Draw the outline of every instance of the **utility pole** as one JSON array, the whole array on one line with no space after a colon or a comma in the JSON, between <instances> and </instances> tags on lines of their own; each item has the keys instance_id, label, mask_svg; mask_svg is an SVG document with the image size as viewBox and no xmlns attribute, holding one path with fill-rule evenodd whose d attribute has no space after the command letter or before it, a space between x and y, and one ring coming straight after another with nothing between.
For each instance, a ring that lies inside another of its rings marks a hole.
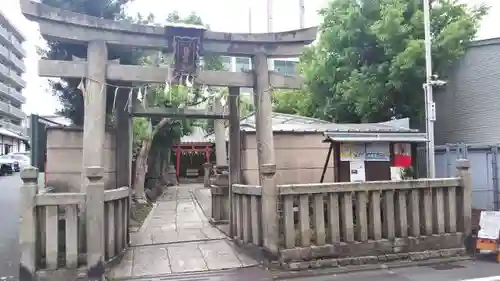
<instances>
[{"instance_id":1,"label":"utility pole","mask_svg":"<svg viewBox=\"0 0 500 281\"><path fill-rule=\"evenodd\" d=\"M304 0L299 0L299 28L301 29L305 28L305 9Z\"/></svg>"},{"instance_id":2,"label":"utility pole","mask_svg":"<svg viewBox=\"0 0 500 281\"><path fill-rule=\"evenodd\" d=\"M273 0L267 0L267 32L269 33L273 31Z\"/></svg>"},{"instance_id":3,"label":"utility pole","mask_svg":"<svg viewBox=\"0 0 500 281\"><path fill-rule=\"evenodd\" d=\"M434 123L436 119L435 108L435 104L433 98L433 87L432 60L431 45L430 14L430 0L423 0L425 42L426 81L423 86L425 95L425 109L426 129L427 141L426 145L427 157L427 178L435 178L435 157L434 134Z\"/></svg>"},{"instance_id":4,"label":"utility pole","mask_svg":"<svg viewBox=\"0 0 500 281\"><path fill-rule=\"evenodd\" d=\"M248 11L248 33L252 33L252 11L251 6L249 6Z\"/></svg>"}]
</instances>

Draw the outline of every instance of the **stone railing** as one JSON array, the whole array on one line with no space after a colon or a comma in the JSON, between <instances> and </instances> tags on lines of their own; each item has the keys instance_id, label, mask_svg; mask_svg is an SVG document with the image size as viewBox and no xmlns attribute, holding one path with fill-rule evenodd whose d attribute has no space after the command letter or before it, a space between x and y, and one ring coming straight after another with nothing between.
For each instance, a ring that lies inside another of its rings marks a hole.
<instances>
[{"instance_id":1,"label":"stone railing","mask_svg":"<svg viewBox=\"0 0 500 281\"><path fill-rule=\"evenodd\" d=\"M100 240L104 243L101 255L104 259L110 261L128 247L129 187L103 191L104 212L101 219L105 222L101 238L98 231L81 230L81 226L95 225L96 219L87 217L81 212L81 207L89 208L89 201L85 193L53 193L37 192L37 182L38 172L36 168L29 168L22 171L21 176L24 183L21 189L21 213L20 228L21 264L25 272L33 276L37 275L41 272L52 272L62 271L77 274L81 272L78 268L85 268L88 264L86 259L94 253L87 253L86 246ZM102 180L102 175L94 171L91 179L89 176L89 185L100 186L104 189L104 184ZM103 170L98 168L93 170Z\"/></svg>"},{"instance_id":2,"label":"stone railing","mask_svg":"<svg viewBox=\"0 0 500 281\"><path fill-rule=\"evenodd\" d=\"M236 239L241 243L250 243L257 246L262 246L262 220L261 193L261 186L256 186L233 184L232 187L233 213L234 229L233 228L234 239Z\"/></svg>"},{"instance_id":3,"label":"stone railing","mask_svg":"<svg viewBox=\"0 0 500 281\"><path fill-rule=\"evenodd\" d=\"M215 166L214 171L214 177L210 180L211 196L212 200L211 217L211 223L216 224L225 224L229 223L229 204L230 200L229 195L229 169L227 165L222 165L220 166Z\"/></svg>"},{"instance_id":4,"label":"stone railing","mask_svg":"<svg viewBox=\"0 0 500 281\"><path fill-rule=\"evenodd\" d=\"M395 260L420 260L424 259L461 256L464 252L464 239L471 232L471 183L468 160L458 160L457 165L458 176L454 178L367 182L359 183L338 183L278 185L279 197L277 201L279 214L278 233L278 249L276 254L282 265L295 269L338 265L363 264ZM266 218L261 215L262 188L258 186L233 185L232 190L235 227L234 237L244 243L262 247L262 229L266 223Z\"/></svg>"},{"instance_id":5,"label":"stone railing","mask_svg":"<svg viewBox=\"0 0 500 281\"><path fill-rule=\"evenodd\" d=\"M105 256L107 260L111 260L128 247L128 238L129 202L130 189L127 186L112 190L106 190L104 195L105 207L105 240Z\"/></svg>"}]
</instances>

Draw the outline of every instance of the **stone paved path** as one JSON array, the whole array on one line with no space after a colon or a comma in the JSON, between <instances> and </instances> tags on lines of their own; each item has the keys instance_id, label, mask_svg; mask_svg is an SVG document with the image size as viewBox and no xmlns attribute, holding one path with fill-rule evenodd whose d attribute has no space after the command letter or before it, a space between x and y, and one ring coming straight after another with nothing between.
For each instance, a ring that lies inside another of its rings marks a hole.
<instances>
[{"instance_id":1,"label":"stone paved path","mask_svg":"<svg viewBox=\"0 0 500 281\"><path fill-rule=\"evenodd\" d=\"M210 224L194 197L194 191L202 186L195 184L191 184L178 187L170 187L167 191L158 201L139 232L131 233L131 246L118 266L114 267L110 273L110 277L119 279L134 277L157 276L176 273L208 271L247 267L258 265L257 261L241 251L221 232Z\"/></svg>"}]
</instances>

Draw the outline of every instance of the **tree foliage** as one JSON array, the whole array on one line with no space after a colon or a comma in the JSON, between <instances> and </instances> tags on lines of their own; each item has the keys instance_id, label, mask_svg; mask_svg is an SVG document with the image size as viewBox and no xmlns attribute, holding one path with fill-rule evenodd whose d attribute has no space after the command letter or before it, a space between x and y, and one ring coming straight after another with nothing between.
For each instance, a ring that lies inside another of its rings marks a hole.
<instances>
[{"instance_id":1,"label":"tree foliage","mask_svg":"<svg viewBox=\"0 0 500 281\"><path fill-rule=\"evenodd\" d=\"M121 20L140 23L150 23L153 18L151 15L145 18L140 16L133 18L125 15L123 8L130 0L41 0L42 3L55 7L104 19L115 20ZM81 78L74 79L62 79L62 83L53 83L54 93L60 101L62 108L59 113L68 118L76 125L83 126L84 107L83 94L76 88L81 81ZM57 60L72 60L73 56L82 58L86 58L87 54L87 46L80 44L56 41L48 41L48 51L44 54L46 58ZM126 64L135 64L143 53L128 48L108 47L108 60L120 58L121 63ZM107 95L106 112L111 114L114 95L115 87L111 86L107 86ZM130 86L132 84L118 81L107 81L112 85ZM124 88L120 90L126 91Z\"/></svg>"},{"instance_id":2,"label":"tree foliage","mask_svg":"<svg viewBox=\"0 0 500 281\"><path fill-rule=\"evenodd\" d=\"M321 25L317 42L308 47L301 58L299 67L305 78L311 97L313 106L310 112L297 109L298 113L339 122L372 122L383 121L393 118L409 117L413 120L420 120L422 112L424 95L422 88L425 78L423 7L420 1L396 0L336 0L330 2L327 8L320 11L323 21ZM454 61L464 54L468 43L474 38L480 19L487 13L487 7L483 6L470 9L454 0L437 0L432 3L431 18L433 72L439 75L440 79L445 79Z\"/></svg>"},{"instance_id":3,"label":"tree foliage","mask_svg":"<svg viewBox=\"0 0 500 281\"><path fill-rule=\"evenodd\" d=\"M296 115L305 116L312 116L314 112L312 97L308 91L304 90L278 90L273 92L273 111L280 113Z\"/></svg>"}]
</instances>

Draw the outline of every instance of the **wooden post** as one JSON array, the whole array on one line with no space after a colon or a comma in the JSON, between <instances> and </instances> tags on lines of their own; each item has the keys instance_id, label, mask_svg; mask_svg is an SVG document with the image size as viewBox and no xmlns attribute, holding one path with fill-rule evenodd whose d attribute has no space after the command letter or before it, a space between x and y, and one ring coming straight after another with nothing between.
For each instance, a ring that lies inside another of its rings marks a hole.
<instances>
[{"instance_id":1,"label":"wooden post","mask_svg":"<svg viewBox=\"0 0 500 281\"><path fill-rule=\"evenodd\" d=\"M180 173L180 168L181 152L183 150L179 149L175 151L176 155L176 175L177 179L179 179Z\"/></svg>"},{"instance_id":2,"label":"wooden post","mask_svg":"<svg viewBox=\"0 0 500 281\"><path fill-rule=\"evenodd\" d=\"M20 280L35 280L36 268L36 234L37 230L36 227L35 198L37 191L38 168L33 167L28 167L21 172L21 177L23 181L23 184L21 188L20 217L19 237L20 251Z\"/></svg>"},{"instance_id":3,"label":"wooden post","mask_svg":"<svg viewBox=\"0 0 500 281\"><path fill-rule=\"evenodd\" d=\"M129 98L128 93L121 93L119 88L116 100L116 109L115 116L116 122L115 137L116 157L115 155L116 167L116 178L117 188L125 186L130 187L132 186L131 179L132 179L131 174L132 169L131 156L132 152L129 144L132 140L133 137L132 120L128 113L127 103Z\"/></svg>"},{"instance_id":4,"label":"wooden post","mask_svg":"<svg viewBox=\"0 0 500 281\"><path fill-rule=\"evenodd\" d=\"M234 237L234 231L233 210L232 185L234 184L241 183L241 142L240 135L241 137L240 127L239 100L240 89L237 87L229 87L229 112L230 116L229 123L229 131L230 163L229 168L230 172L229 187L229 211L230 237Z\"/></svg>"},{"instance_id":5,"label":"wooden post","mask_svg":"<svg viewBox=\"0 0 500 281\"><path fill-rule=\"evenodd\" d=\"M104 223L104 194L103 169L102 167L95 166L86 168L87 185L86 202L86 219L87 257L87 270L88 277L92 280L103 280L105 271L104 262L104 240L105 236Z\"/></svg>"},{"instance_id":6,"label":"wooden post","mask_svg":"<svg viewBox=\"0 0 500 281\"><path fill-rule=\"evenodd\" d=\"M472 206L471 202L472 196L472 182L470 170L470 164L469 160L465 159L457 160L456 166L457 170L457 176L461 178L461 195L458 209L460 213L457 217L459 218L459 230L463 232L467 237L471 232L471 227Z\"/></svg>"}]
</instances>

